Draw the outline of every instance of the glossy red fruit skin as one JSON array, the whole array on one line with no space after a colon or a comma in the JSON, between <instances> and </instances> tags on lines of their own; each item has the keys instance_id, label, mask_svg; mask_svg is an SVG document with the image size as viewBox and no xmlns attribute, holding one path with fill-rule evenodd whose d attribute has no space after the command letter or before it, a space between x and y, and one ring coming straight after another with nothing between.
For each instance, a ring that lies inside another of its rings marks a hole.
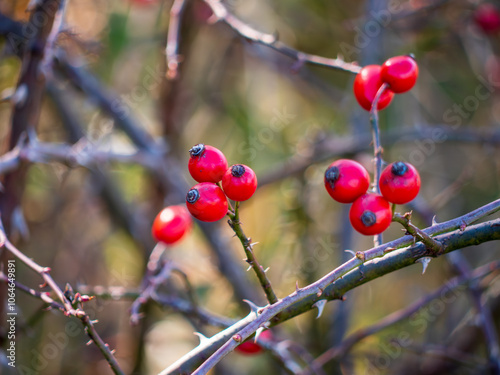
<instances>
[{"instance_id":1,"label":"glossy red fruit skin","mask_svg":"<svg viewBox=\"0 0 500 375\"><path fill-rule=\"evenodd\" d=\"M408 55L404 56L398 56L390 58L382 65L381 74L382 81L388 83L390 90L396 93L402 93L410 90L415 85L419 71L418 66L414 58Z\"/></svg>"},{"instance_id":2,"label":"glossy red fruit skin","mask_svg":"<svg viewBox=\"0 0 500 375\"><path fill-rule=\"evenodd\" d=\"M188 164L188 169L192 177L198 182L210 182L217 183L221 180L228 167L228 165L225 155L218 149L210 145L198 144L189 149L190 156L191 154Z\"/></svg>"},{"instance_id":3,"label":"glossy red fruit skin","mask_svg":"<svg viewBox=\"0 0 500 375\"><path fill-rule=\"evenodd\" d=\"M398 162L390 164L382 171L379 182L381 194L383 195L385 199L392 203L399 204L404 204L409 202L415 198L420 190L421 182L419 173L414 166L408 163Z\"/></svg>"},{"instance_id":4,"label":"glossy red fruit skin","mask_svg":"<svg viewBox=\"0 0 500 375\"><path fill-rule=\"evenodd\" d=\"M369 65L362 68L360 72L356 76L353 87L355 96L361 107L368 111L371 109L372 103L375 98L378 91L383 84L384 83L381 78L381 71L382 67L378 65ZM388 106L392 100L394 93L390 90L386 89L380 98L377 107L378 110L382 110Z\"/></svg>"},{"instance_id":5,"label":"glossy red fruit skin","mask_svg":"<svg viewBox=\"0 0 500 375\"><path fill-rule=\"evenodd\" d=\"M387 229L391 223L392 219L392 212L390 204L387 200L380 195L372 193L367 193L355 200L350 209L349 216L351 224L355 230L364 235L378 235Z\"/></svg>"},{"instance_id":6,"label":"glossy red fruit skin","mask_svg":"<svg viewBox=\"0 0 500 375\"><path fill-rule=\"evenodd\" d=\"M253 337L237 346L235 350L236 351L242 354L249 355L257 354L263 351L263 348L258 344L254 342L254 338ZM271 331L267 330L265 330L260 334L259 339L259 340L266 341L271 341L273 336L272 335Z\"/></svg>"},{"instance_id":7,"label":"glossy red fruit skin","mask_svg":"<svg viewBox=\"0 0 500 375\"><path fill-rule=\"evenodd\" d=\"M186 196L186 206L191 215L201 221L208 222L212 222L220 220L227 214L228 208L228 204L226 196L220 187L213 183L207 182L203 182L198 184L197 184L190 189Z\"/></svg>"},{"instance_id":8,"label":"glossy red fruit skin","mask_svg":"<svg viewBox=\"0 0 500 375\"><path fill-rule=\"evenodd\" d=\"M238 164L232 166L227 170L222 179L222 186L227 197L235 201L245 201L252 197L257 188L257 178L253 170L247 166L242 164Z\"/></svg>"},{"instance_id":9,"label":"glossy red fruit skin","mask_svg":"<svg viewBox=\"0 0 500 375\"><path fill-rule=\"evenodd\" d=\"M189 230L192 224L192 218L185 206L178 205L165 207L156 217L152 226L152 235L157 241L169 244L173 244L179 241Z\"/></svg>"},{"instance_id":10,"label":"glossy red fruit skin","mask_svg":"<svg viewBox=\"0 0 500 375\"><path fill-rule=\"evenodd\" d=\"M498 32L500 29L500 12L498 8L494 5L490 3L484 3L479 5L474 14L474 21L482 31L486 34L492 34Z\"/></svg>"},{"instance_id":11,"label":"glossy red fruit skin","mask_svg":"<svg viewBox=\"0 0 500 375\"><path fill-rule=\"evenodd\" d=\"M370 184L370 178L368 173L364 167L359 163L353 160L345 159L340 159L332 163L331 163L325 172L324 181L325 188L331 197L338 202L343 203L353 203L357 198L366 193Z\"/></svg>"}]
</instances>

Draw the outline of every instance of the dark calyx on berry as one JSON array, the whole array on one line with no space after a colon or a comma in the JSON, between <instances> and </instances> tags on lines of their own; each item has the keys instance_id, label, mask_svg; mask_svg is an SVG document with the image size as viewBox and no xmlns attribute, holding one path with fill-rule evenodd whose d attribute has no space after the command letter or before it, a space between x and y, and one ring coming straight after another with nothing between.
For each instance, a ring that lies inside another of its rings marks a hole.
<instances>
[{"instance_id":1,"label":"dark calyx on berry","mask_svg":"<svg viewBox=\"0 0 500 375\"><path fill-rule=\"evenodd\" d=\"M407 166L404 162L394 162L392 166L391 171L394 175L401 176L402 176L408 171L408 167Z\"/></svg>"},{"instance_id":2,"label":"dark calyx on berry","mask_svg":"<svg viewBox=\"0 0 500 375\"><path fill-rule=\"evenodd\" d=\"M361 222L362 222L364 226L369 227L375 224L377 220L376 216L373 212L369 211L364 211L362 215L361 216Z\"/></svg>"},{"instance_id":3,"label":"dark calyx on berry","mask_svg":"<svg viewBox=\"0 0 500 375\"><path fill-rule=\"evenodd\" d=\"M189 203L195 203L200 197L199 191L196 189L192 189L190 190L189 190L186 196L186 201Z\"/></svg>"},{"instance_id":4,"label":"dark calyx on berry","mask_svg":"<svg viewBox=\"0 0 500 375\"><path fill-rule=\"evenodd\" d=\"M331 166L333 167L328 168L325 173L325 178L332 188L334 188L334 186L335 182L339 179L340 175L339 169L335 166Z\"/></svg>"},{"instance_id":5,"label":"dark calyx on berry","mask_svg":"<svg viewBox=\"0 0 500 375\"><path fill-rule=\"evenodd\" d=\"M235 165L231 168L231 172L232 176L236 177L240 177L244 175L246 171L244 167L245 166L239 165Z\"/></svg>"},{"instance_id":6,"label":"dark calyx on berry","mask_svg":"<svg viewBox=\"0 0 500 375\"><path fill-rule=\"evenodd\" d=\"M189 151L190 155L193 156L197 156L201 154L205 149L205 144L204 146L203 142L192 147Z\"/></svg>"}]
</instances>

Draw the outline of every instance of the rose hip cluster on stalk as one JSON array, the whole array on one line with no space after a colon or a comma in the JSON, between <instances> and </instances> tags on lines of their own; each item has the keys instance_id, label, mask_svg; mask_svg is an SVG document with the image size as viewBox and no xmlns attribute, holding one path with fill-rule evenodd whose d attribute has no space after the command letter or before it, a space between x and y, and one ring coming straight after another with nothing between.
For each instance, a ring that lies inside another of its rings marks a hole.
<instances>
[{"instance_id":1,"label":"rose hip cluster on stalk","mask_svg":"<svg viewBox=\"0 0 500 375\"><path fill-rule=\"evenodd\" d=\"M349 215L352 226L359 232L365 235L378 235L388 228L392 220L392 214L391 203L398 204L408 203L416 197L419 191L421 182L418 172L410 163L396 162L389 165L382 171L379 181L380 190L381 194L368 191L370 180L369 174L363 166L356 161L345 159L341 159L332 163L325 172L324 183L327 191L332 198L341 203L352 203Z\"/></svg>"},{"instance_id":2,"label":"rose hip cluster on stalk","mask_svg":"<svg viewBox=\"0 0 500 375\"><path fill-rule=\"evenodd\" d=\"M208 145L198 144L189 149L190 157L188 167L190 174L198 183L189 190L186 197L186 204L189 211L194 217L202 221L211 222L222 219L228 213L228 205L227 198L239 202L248 200L255 193L257 186L257 179L253 170L248 166L241 164L235 164L228 168L228 163L223 153L216 148Z\"/></svg>"},{"instance_id":3,"label":"rose hip cluster on stalk","mask_svg":"<svg viewBox=\"0 0 500 375\"><path fill-rule=\"evenodd\" d=\"M382 93L377 105L377 109L381 110L387 107L393 99L394 93L403 93L410 90L414 85L418 76L418 66L414 58L409 55L393 57L389 59L382 65L368 65L362 68L355 78L353 87L355 96L361 107L370 112L374 100L380 88L385 84L389 87Z\"/></svg>"},{"instance_id":4,"label":"rose hip cluster on stalk","mask_svg":"<svg viewBox=\"0 0 500 375\"><path fill-rule=\"evenodd\" d=\"M239 202L247 200L255 193L257 186L257 179L253 170L248 166L241 164L232 165L229 169L226 158L222 152L216 148L209 145L198 144L189 149L190 157L188 168L191 175L198 183L189 190L186 196L186 206L177 205L165 207L155 218L152 227L152 235L158 241L168 244L173 244L180 240L189 230L192 224L191 215L202 221L211 222L222 219L228 213L228 205L227 198Z\"/></svg>"}]
</instances>

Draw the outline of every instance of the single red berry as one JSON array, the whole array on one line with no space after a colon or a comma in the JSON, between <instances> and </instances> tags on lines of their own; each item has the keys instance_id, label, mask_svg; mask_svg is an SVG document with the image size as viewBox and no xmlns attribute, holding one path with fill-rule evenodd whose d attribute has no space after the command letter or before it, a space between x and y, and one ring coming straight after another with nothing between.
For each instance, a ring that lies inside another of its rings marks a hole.
<instances>
[{"instance_id":1,"label":"single red berry","mask_svg":"<svg viewBox=\"0 0 500 375\"><path fill-rule=\"evenodd\" d=\"M349 215L350 221L355 230L364 235L376 235L381 233L387 229L391 223L392 219L392 212L390 204L385 198L377 194L371 193L367 193L355 200L351 207Z\"/></svg>"},{"instance_id":2,"label":"single red berry","mask_svg":"<svg viewBox=\"0 0 500 375\"><path fill-rule=\"evenodd\" d=\"M235 201L244 201L249 199L255 192L257 188L257 178L254 172L249 166L238 164L232 166L227 170L222 179L222 186L227 197Z\"/></svg>"},{"instance_id":3,"label":"single red berry","mask_svg":"<svg viewBox=\"0 0 500 375\"><path fill-rule=\"evenodd\" d=\"M396 162L389 165L382 171L379 184L381 193L385 199L392 203L401 204L408 203L416 197L420 189L421 183L420 177L418 172L414 166L408 163L400 162Z\"/></svg>"},{"instance_id":4,"label":"single red berry","mask_svg":"<svg viewBox=\"0 0 500 375\"><path fill-rule=\"evenodd\" d=\"M222 219L227 213L228 209L228 205L226 196L220 187L215 184L208 182L202 182L192 187L186 195L186 204L189 211L194 217L202 221L209 222L213 222Z\"/></svg>"},{"instance_id":5,"label":"single red berry","mask_svg":"<svg viewBox=\"0 0 500 375\"><path fill-rule=\"evenodd\" d=\"M354 80L354 93L357 100L361 107L368 111L370 111L373 102L376 96L378 91L384 83L381 78L381 66L377 65L369 65L364 67L363 67ZM387 107L392 100L394 94L390 89L386 89L381 96L378 102L377 109L381 110Z\"/></svg>"},{"instance_id":6,"label":"single red berry","mask_svg":"<svg viewBox=\"0 0 500 375\"><path fill-rule=\"evenodd\" d=\"M152 226L152 236L158 241L168 244L172 244L180 240L191 227L192 221L191 217L186 207L177 205L164 208L156 217Z\"/></svg>"},{"instance_id":7,"label":"single red berry","mask_svg":"<svg viewBox=\"0 0 500 375\"><path fill-rule=\"evenodd\" d=\"M324 179L325 188L333 199L341 203L352 203L360 196L366 193L370 184L370 178L368 173L364 167L359 163L355 161L347 159L341 159L332 163L325 172Z\"/></svg>"},{"instance_id":8,"label":"single red berry","mask_svg":"<svg viewBox=\"0 0 500 375\"><path fill-rule=\"evenodd\" d=\"M191 176L198 182L211 182L216 183L221 180L228 167L227 161L223 153L218 149L209 145L200 144L194 146L189 150L190 156L188 167Z\"/></svg>"},{"instance_id":9,"label":"single red berry","mask_svg":"<svg viewBox=\"0 0 500 375\"><path fill-rule=\"evenodd\" d=\"M390 58L382 65L381 74L381 79L389 85L390 90L396 93L402 93L410 90L414 86L418 76L418 66L414 58L408 54L404 56L398 56Z\"/></svg>"},{"instance_id":10,"label":"single red berry","mask_svg":"<svg viewBox=\"0 0 500 375\"><path fill-rule=\"evenodd\" d=\"M263 351L263 348L259 344L254 342L254 337L251 337L246 341L242 343L236 347L235 351L239 352L239 353L248 355L257 354ZM266 330L261 333L259 337L259 342L260 340L264 341L271 341L273 337L271 331Z\"/></svg>"},{"instance_id":11,"label":"single red berry","mask_svg":"<svg viewBox=\"0 0 500 375\"><path fill-rule=\"evenodd\" d=\"M490 3L483 3L478 6L474 14L474 20L477 25L482 29L484 33L489 34L497 33L500 29L500 12L498 8L494 5Z\"/></svg>"}]
</instances>

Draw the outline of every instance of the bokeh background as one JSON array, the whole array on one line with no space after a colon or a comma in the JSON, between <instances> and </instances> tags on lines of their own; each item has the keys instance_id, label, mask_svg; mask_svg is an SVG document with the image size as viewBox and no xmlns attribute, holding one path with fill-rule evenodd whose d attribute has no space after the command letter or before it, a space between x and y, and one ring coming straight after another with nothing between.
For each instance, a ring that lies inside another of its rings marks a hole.
<instances>
[{"instance_id":1,"label":"bokeh background","mask_svg":"<svg viewBox=\"0 0 500 375\"><path fill-rule=\"evenodd\" d=\"M72 0L67 3L66 24L57 42L74 64L86 70L119 99L116 104L126 115L130 113L182 169L170 172L189 187L195 183L187 172L188 149L201 141L223 150L230 164L244 163L256 170L261 187L251 200L242 204L241 216L245 231L257 244L255 251L280 297L291 293L296 286L311 283L350 257L344 250L366 250L373 246L372 239L355 233L347 222L348 206L331 201L323 186L323 172L334 159L345 156L359 161L373 174L369 116L357 104L351 90L354 74L310 65L299 66L291 59L259 44L247 42L223 23L213 23L209 9L200 1L188 1L182 21L180 47L182 58L178 80L165 81L165 48L171 1L125 0ZM423 190L412 206L399 207L399 212L414 209L415 224L426 228L434 215L443 222L499 198L500 80L499 33L484 33L473 20L479 1L338 1L230 0L225 3L232 12L257 30L278 35L282 42L304 52L366 64L380 64L393 55L414 53L421 73L413 91L397 96L380 117L385 161L406 160L419 167ZM39 263L50 267L58 284L70 283L74 287L120 287L137 292L154 242L148 231L152 220L164 205L181 203L184 198L165 190L149 169L136 163L103 163L90 169L53 162L30 165L21 210L27 228L11 233L19 248ZM462 289L451 302L432 304L412 317L365 340L341 361L329 364L328 374L426 374L439 373L480 374L486 357L482 332L473 323L474 310L468 294ZM445 256L432 261L424 277L420 266L416 265L368 283L346 294L346 301L329 303L319 320L314 310L275 328L276 338L295 340L315 357L339 342L348 333L371 324L432 291L456 274ZM152 303L144 307L145 317L137 327L129 324L131 300L98 298L85 305L102 337L110 344L127 373L155 374L198 344L192 324L182 315ZM18 292L19 321L17 358L21 374L107 374L112 373L95 346L86 344L87 338L78 321L46 309L42 302ZM41 142L74 143L83 136L95 150L127 153L137 148L90 96L76 89L56 67L48 83L37 134ZM241 300L217 266L217 256L197 226L181 243L168 249L168 255L189 277L201 305L214 312L234 318L247 314ZM233 352L215 372L222 374L279 374L282 370L268 353L248 358ZM240 272L263 304L263 298L252 272L247 272L241 247L224 220L210 226L224 242L226 256L235 259ZM5 52L0 58L0 91L14 88L18 78L21 60L9 54L6 38L1 41ZM497 242L463 251L473 268L499 257ZM0 12L19 21L28 20L27 1L0 1ZM499 318L498 280L495 275L484 281L484 301ZM440 359L441 349L461 340L468 342L467 358ZM13 107L8 103L0 103L0 137L7 137ZM38 276L18 263L17 280L34 288L40 283ZM173 279L164 292L182 295L185 290L181 279ZM408 331L412 345L397 348L392 340ZM401 236L401 226L395 224L383 235L386 241ZM12 374L3 362L1 373ZM74 124L81 130L75 138ZM165 163L160 155L154 163ZM217 330L206 327L207 335Z\"/></svg>"}]
</instances>

